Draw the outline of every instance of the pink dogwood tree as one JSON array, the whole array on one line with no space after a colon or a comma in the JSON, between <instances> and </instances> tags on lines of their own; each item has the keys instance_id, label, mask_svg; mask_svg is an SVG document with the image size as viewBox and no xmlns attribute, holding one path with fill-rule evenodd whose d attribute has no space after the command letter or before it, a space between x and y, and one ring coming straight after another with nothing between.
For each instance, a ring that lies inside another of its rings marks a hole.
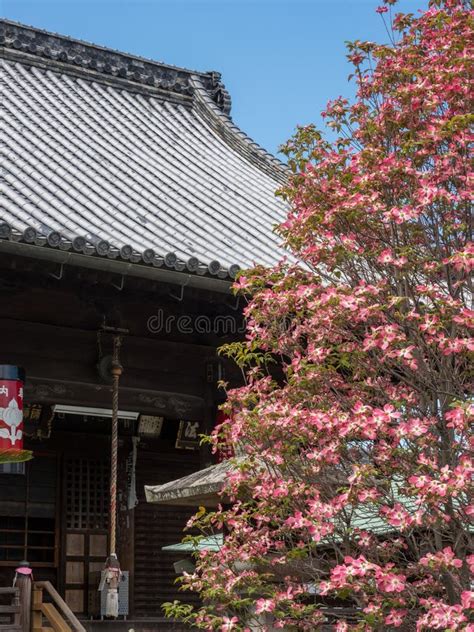
<instances>
[{"instance_id":1,"label":"pink dogwood tree","mask_svg":"<svg viewBox=\"0 0 474 632\"><path fill-rule=\"evenodd\" d=\"M241 456L223 491L222 505L216 512L201 512L191 522L205 533L226 530L222 549L198 554L195 573L183 577L184 588L199 592L203 605L196 609L175 603L168 611L206 630L319 630L331 611L337 630L474 630L471 620L474 597L470 584L474 565L470 524L474 514L472 502L472 387L473 265L470 152L472 115L472 12L462 0L432 0L427 10L416 15L392 14L394 0L387 0L378 10L386 21L390 43L353 42L348 48L358 92L353 104L340 97L329 104L324 114L337 138L329 143L313 126L300 128L286 148L291 175L282 193L292 206L287 219L278 229L293 257L273 269L259 268L240 276L235 289L247 296L247 340L224 349L242 366L246 381L244 387L228 392L227 419L212 436L215 450L235 449Z\"/></svg>"}]
</instances>

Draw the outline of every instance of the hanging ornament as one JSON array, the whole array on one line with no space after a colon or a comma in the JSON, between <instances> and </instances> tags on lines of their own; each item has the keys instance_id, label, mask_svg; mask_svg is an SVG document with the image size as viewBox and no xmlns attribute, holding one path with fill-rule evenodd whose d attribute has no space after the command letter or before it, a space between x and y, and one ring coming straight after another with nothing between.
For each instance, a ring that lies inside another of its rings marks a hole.
<instances>
[{"instance_id":1,"label":"hanging ornament","mask_svg":"<svg viewBox=\"0 0 474 632\"><path fill-rule=\"evenodd\" d=\"M24 372L21 368L11 365L0 365L0 463L17 462L26 461L32 458L32 452L23 449L23 406Z\"/></svg>"}]
</instances>

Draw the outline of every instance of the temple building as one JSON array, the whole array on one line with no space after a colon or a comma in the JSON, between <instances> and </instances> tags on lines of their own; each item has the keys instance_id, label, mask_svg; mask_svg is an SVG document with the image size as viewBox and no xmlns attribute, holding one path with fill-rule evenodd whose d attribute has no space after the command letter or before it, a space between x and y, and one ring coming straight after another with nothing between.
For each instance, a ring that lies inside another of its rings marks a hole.
<instances>
[{"instance_id":1,"label":"temple building","mask_svg":"<svg viewBox=\"0 0 474 632\"><path fill-rule=\"evenodd\" d=\"M35 582L49 582L86 629L181 630L164 621L160 603L176 599L194 599L177 590L175 566L181 556L175 546L194 507L147 503L144 489L185 477L213 464L208 450L199 445L199 435L210 431L216 422L218 406L224 396L218 384L221 379L239 385L239 371L216 352L223 343L243 337L242 304L230 290L238 270L257 263L271 265L283 257L279 241L271 229L285 218L285 203L274 192L286 181L286 167L245 135L230 118L230 98L217 72L196 72L145 59L5 20L0 23L0 298L0 367L24 369L22 447L34 453L30 461L0 465L0 586L10 586L20 561L29 562ZM106 620L100 584L104 562L115 552L121 565L118 619ZM13 426L0 414L0 439L14 447ZM46 622L50 609L37 606L35 630L57 628Z\"/></svg>"}]
</instances>

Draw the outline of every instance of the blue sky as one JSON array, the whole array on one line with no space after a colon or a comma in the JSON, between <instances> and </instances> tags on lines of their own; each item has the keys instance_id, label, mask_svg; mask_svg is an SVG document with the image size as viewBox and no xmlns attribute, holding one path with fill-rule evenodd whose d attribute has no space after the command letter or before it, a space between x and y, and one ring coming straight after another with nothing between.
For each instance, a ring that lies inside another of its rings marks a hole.
<instances>
[{"instance_id":1,"label":"blue sky","mask_svg":"<svg viewBox=\"0 0 474 632\"><path fill-rule=\"evenodd\" d=\"M346 80L351 69L345 57L344 40L356 39L385 40L386 36L381 18L374 10L382 0L80 0L0 0L0 16L121 50L189 68L220 71L233 99L232 115L235 121L245 132L270 151L276 152L279 145L290 137L296 125L314 122L321 127L320 113L328 99L340 95L351 96L353 90ZM400 0L398 10L413 12L426 5L426 0Z\"/></svg>"}]
</instances>

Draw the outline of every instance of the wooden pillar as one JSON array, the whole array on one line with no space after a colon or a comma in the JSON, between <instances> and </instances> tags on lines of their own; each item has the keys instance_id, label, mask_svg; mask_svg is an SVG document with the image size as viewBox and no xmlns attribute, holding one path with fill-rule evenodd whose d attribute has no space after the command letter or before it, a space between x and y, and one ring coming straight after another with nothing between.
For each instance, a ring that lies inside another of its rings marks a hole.
<instances>
[{"instance_id":1,"label":"wooden pillar","mask_svg":"<svg viewBox=\"0 0 474 632\"><path fill-rule=\"evenodd\" d=\"M27 574L17 573L15 584L19 591L20 617L20 624L23 632L30 632L31 595L32 587L31 575Z\"/></svg>"}]
</instances>

